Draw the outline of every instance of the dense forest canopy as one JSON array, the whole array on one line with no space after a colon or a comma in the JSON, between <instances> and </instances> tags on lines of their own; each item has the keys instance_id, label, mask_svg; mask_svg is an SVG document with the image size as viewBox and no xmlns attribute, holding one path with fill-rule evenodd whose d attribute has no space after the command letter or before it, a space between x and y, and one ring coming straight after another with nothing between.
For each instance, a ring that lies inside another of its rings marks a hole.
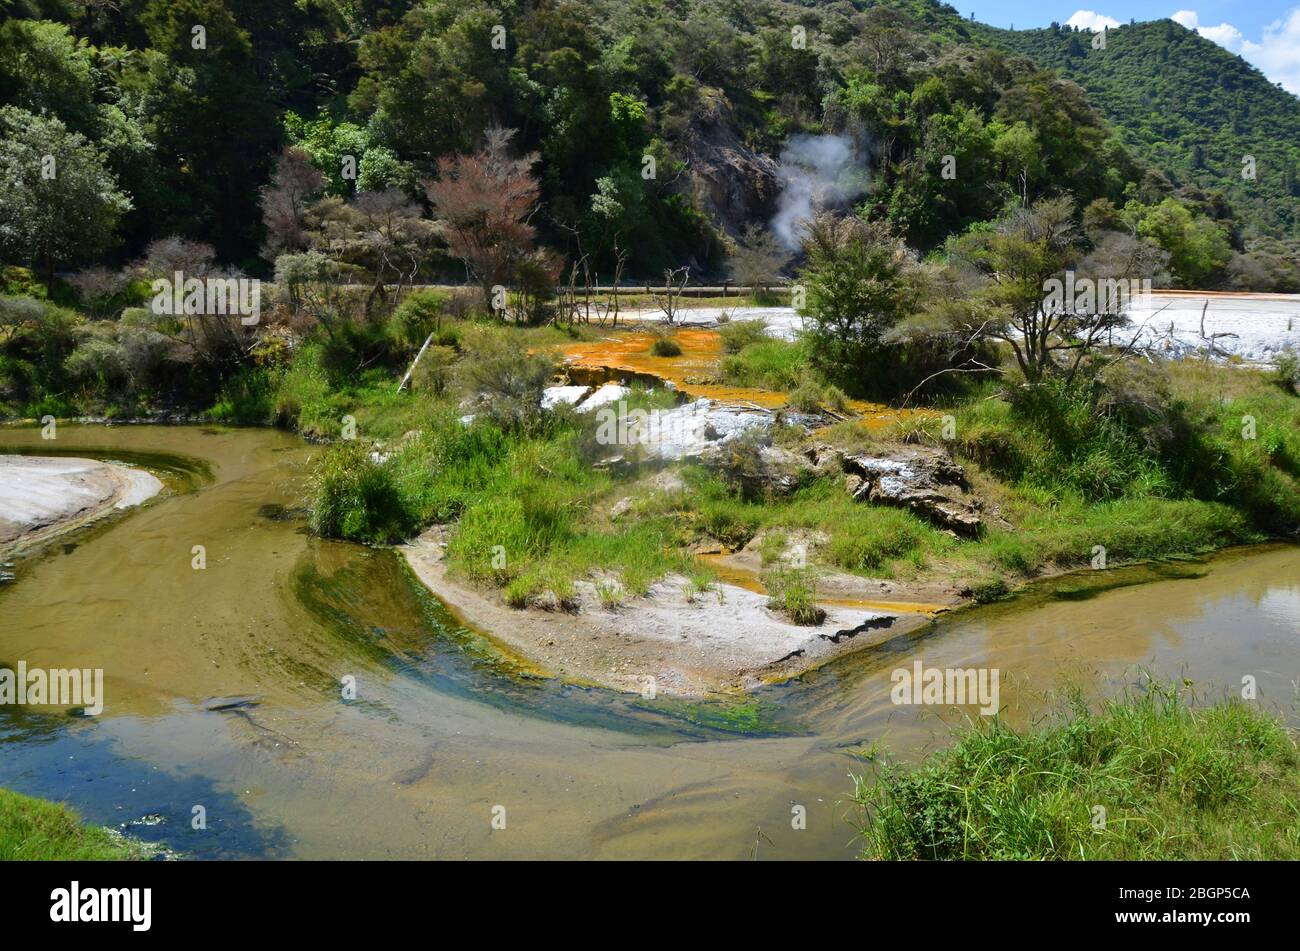
<instances>
[{"instance_id":1,"label":"dense forest canopy","mask_svg":"<svg viewBox=\"0 0 1300 951\"><path fill-rule=\"evenodd\" d=\"M1300 100L1272 86L1244 62L1168 20L1113 30L1104 53L1069 28L1008 33L965 20L951 7L929 1L798 3L769 0L454 0L0 0L0 97L6 133L0 164L21 186L0 199L0 259L51 273L137 257L152 240L171 235L211 243L221 262L268 277L279 249L264 193L284 183L283 149L299 148L322 177L313 195L347 204L359 194L403 193L415 217L431 209L425 183L438 178L441 160L477 149L491 128L511 129L514 154L534 157L542 201L529 222L538 243L567 261L584 254L604 272L622 259L632 277L689 264L696 276L724 276L750 233L777 215L791 187L790 144L835 135L859 175L838 196L867 219L884 219L912 246L928 254L1015 207L1062 194L1073 198L1081 222L1086 209L1161 246L1171 256L1170 280L1185 285L1298 291ZM78 188L60 197L33 170L32 157L54 154ZM462 280L467 274L448 255L423 264L426 275ZM1256 179L1239 175L1245 153L1258 159Z\"/></svg>"}]
</instances>

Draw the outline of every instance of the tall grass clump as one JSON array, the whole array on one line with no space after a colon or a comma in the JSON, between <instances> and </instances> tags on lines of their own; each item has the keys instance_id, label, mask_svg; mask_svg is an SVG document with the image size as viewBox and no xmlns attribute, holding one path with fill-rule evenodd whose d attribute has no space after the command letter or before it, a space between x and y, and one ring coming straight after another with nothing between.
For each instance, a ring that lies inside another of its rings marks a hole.
<instances>
[{"instance_id":1,"label":"tall grass clump","mask_svg":"<svg viewBox=\"0 0 1300 951\"><path fill-rule=\"evenodd\" d=\"M240 369L225 381L214 404L207 415L214 420L223 422L253 424L265 423L271 416L276 400L276 382L263 367L249 366Z\"/></svg>"},{"instance_id":2,"label":"tall grass clump","mask_svg":"<svg viewBox=\"0 0 1300 951\"><path fill-rule=\"evenodd\" d=\"M318 436L326 435L340 414L336 393L337 388L324 367L321 347L314 341L302 345L288 362L278 380L271 411L272 421L282 427L295 429L307 435Z\"/></svg>"},{"instance_id":3,"label":"tall grass clump","mask_svg":"<svg viewBox=\"0 0 1300 951\"><path fill-rule=\"evenodd\" d=\"M1207 708L1193 707L1186 688L1149 683L1144 693L1107 702L1094 712L1076 695L1051 721L1021 732L998 720L965 728L954 745L913 766L887 760L878 765L876 777L854 776L864 858L895 860L930 859L1059 860L1300 859L1300 761L1294 736L1280 723L1254 707L1228 700ZM1105 809L1104 823L1097 823L1097 805Z\"/></svg>"},{"instance_id":4,"label":"tall grass clump","mask_svg":"<svg viewBox=\"0 0 1300 951\"><path fill-rule=\"evenodd\" d=\"M780 566L769 569L763 576L764 585L769 593L768 607L785 615L796 625L818 625L825 619L827 613L816 604L816 576L811 569Z\"/></svg>"},{"instance_id":5,"label":"tall grass clump","mask_svg":"<svg viewBox=\"0 0 1300 951\"><path fill-rule=\"evenodd\" d=\"M330 448L323 454L312 477L310 490L312 498L310 524L313 531L326 536L373 543L395 543L413 533L419 523L399 489L393 466L388 462L376 462L365 445L346 442Z\"/></svg>"}]
</instances>

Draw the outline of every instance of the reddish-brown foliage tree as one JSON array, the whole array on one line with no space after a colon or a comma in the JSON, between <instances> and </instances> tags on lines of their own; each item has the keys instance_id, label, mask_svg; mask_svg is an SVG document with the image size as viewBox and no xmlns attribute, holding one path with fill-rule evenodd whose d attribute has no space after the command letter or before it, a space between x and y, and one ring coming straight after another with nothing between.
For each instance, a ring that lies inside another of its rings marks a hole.
<instances>
[{"instance_id":1,"label":"reddish-brown foliage tree","mask_svg":"<svg viewBox=\"0 0 1300 951\"><path fill-rule=\"evenodd\" d=\"M313 165L310 155L304 149L288 146L281 152L270 184L262 187L260 199L267 236L264 254L269 260L286 251L300 251L308 245L305 223L306 214L312 198L321 191L325 181L322 173Z\"/></svg>"},{"instance_id":2,"label":"reddish-brown foliage tree","mask_svg":"<svg viewBox=\"0 0 1300 951\"><path fill-rule=\"evenodd\" d=\"M485 145L474 154L443 157L438 164L439 179L426 182L426 191L450 254L462 260L483 293L485 305L491 307L493 286L508 286L517 278L520 264L528 258L534 248L535 228L528 222L536 208L541 186L531 170L539 157L534 153L512 159L507 150L514 131L496 128L487 131Z\"/></svg>"}]
</instances>

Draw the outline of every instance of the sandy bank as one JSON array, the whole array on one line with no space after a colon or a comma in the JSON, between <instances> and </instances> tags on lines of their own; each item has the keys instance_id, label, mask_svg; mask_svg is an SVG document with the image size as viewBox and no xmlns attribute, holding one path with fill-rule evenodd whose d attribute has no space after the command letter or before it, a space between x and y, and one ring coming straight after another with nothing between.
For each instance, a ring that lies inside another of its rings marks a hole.
<instances>
[{"instance_id":1,"label":"sandy bank","mask_svg":"<svg viewBox=\"0 0 1300 951\"><path fill-rule=\"evenodd\" d=\"M46 539L97 518L107 512L140 504L161 491L162 483L150 473L122 465L80 458L0 455L0 550L8 550Z\"/></svg>"},{"instance_id":2,"label":"sandy bank","mask_svg":"<svg viewBox=\"0 0 1300 951\"><path fill-rule=\"evenodd\" d=\"M702 594L689 595L686 579L670 577L651 587L646 596L630 599L614 610L603 607L593 583L577 583L577 612L510 609L495 591L480 589L449 577L444 559L445 529L436 527L400 549L420 581L466 622L564 679L645 694L651 683L656 694L695 696L747 688L798 674L843 653L883 641L928 623L925 614L900 614L854 605L826 604L827 619L817 627L794 625L768 609L764 595L725 582Z\"/></svg>"}]
</instances>

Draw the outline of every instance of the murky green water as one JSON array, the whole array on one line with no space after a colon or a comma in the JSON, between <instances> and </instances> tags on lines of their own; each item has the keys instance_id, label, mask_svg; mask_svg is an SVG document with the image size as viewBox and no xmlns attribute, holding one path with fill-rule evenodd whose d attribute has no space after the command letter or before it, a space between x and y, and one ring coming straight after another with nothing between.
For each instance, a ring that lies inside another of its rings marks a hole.
<instances>
[{"instance_id":1,"label":"murky green water","mask_svg":"<svg viewBox=\"0 0 1300 951\"><path fill-rule=\"evenodd\" d=\"M465 630L412 580L393 553L315 539L304 531L301 494L313 450L292 436L265 430L64 426L56 450L148 465L169 489L143 509L112 519L17 560L14 581L0 587L0 663L48 667L103 667L107 699L100 718L75 718L63 710L0 707L0 785L70 802L92 818L198 856L395 857L746 857L829 857L852 857L846 797L856 748L872 743L915 756L942 742L961 711L896 706L889 700L890 672L920 657L927 666L997 666L1008 716L1025 721L1041 709L1044 694L1067 679L1112 691L1138 679L1141 668L1193 680L1210 697L1256 676L1262 703L1295 719L1295 683L1300 677L1300 547L1276 547L1148 572L1086 576L1023 602L958 615L730 707L656 702L534 678L499 657L485 637ZM51 450L33 430L0 429L0 450ZM791 808L807 807L807 829L791 829ZM357 700L342 700L340 683L355 677ZM206 810L207 829L190 828L195 805ZM204 548L207 568L192 568L194 545ZM504 807L505 829L492 828L495 807ZM219 698L255 698L255 704L213 704ZM1110 588L1124 579L1149 583Z\"/></svg>"}]
</instances>

